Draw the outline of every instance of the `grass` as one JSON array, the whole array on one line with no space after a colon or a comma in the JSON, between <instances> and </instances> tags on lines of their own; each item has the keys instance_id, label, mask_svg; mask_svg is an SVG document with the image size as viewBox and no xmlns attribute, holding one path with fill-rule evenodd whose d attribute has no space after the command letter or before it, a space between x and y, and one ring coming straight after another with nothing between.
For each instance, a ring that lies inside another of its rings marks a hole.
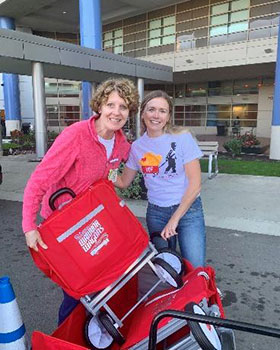
<instances>
[{"instance_id":1,"label":"grass","mask_svg":"<svg viewBox=\"0 0 280 350\"><path fill-rule=\"evenodd\" d=\"M280 161L251 160L235 159L224 159L220 157L218 159L218 163L219 173L221 173L247 175L271 176L275 176L280 177ZM201 159L201 166L202 172L208 172L208 159Z\"/></svg>"}]
</instances>

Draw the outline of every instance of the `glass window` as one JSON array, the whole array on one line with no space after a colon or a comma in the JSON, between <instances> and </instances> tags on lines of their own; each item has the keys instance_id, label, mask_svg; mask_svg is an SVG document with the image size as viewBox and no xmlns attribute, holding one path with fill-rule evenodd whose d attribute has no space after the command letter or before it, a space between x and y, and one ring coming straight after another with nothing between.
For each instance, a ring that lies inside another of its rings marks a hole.
<instances>
[{"instance_id":1,"label":"glass window","mask_svg":"<svg viewBox=\"0 0 280 350\"><path fill-rule=\"evenodd\" d=\"M106 32L108 33L104 33L104 40L109 40L113 38L113 32Z\"/></svg>"},{"instance_id":2,"label":"glass window","mask_svg":"<svg viewBox=\"0 0 280 350\"><path fill-rule=\"evenodd\" d=\"M181 85L175 85L175 96L176 98L180 98L185 97L185 85L183 84L179 84Z\"/></svg>"},{"instance_id":3,"label":"glass window","mask_svg":"<svg viewBox=\"0 0 280 350\"><path fill-rule=\"evenodd\" d=\"M234 95L249 94L258 94L258 83L259 83L258 79L248 79L246 80L238 80L234 81Z\"/></svg>"},{"instance_id":4,"label":"glass window","mask_svg":"<svg viewBox=\"0 0 280 350\"><path fill-rule=\"evenodd\" d=\"M163 35L167 35L174 34L175 32L175 26L167 26L169 27L164 27L163 30Z\"/></svg>"},{"instance_id":5,"label":"glass window","mask_svg":"<svg viewBox=\"0 0 280 350\"><path fill-rule=\"evenodd\" d=\"M215 36L225 34L227 34L227 25L223 25L225 26L219 26L210 28L210 36Z\"/></svg>"},{"instance_id":6,"label":"glass window","mask_svg":"<svg viewBox=\"0 0 280 350\"><path fill-rule=\"evenodd\" d=\"M116 38L124 36L123 35L123 30L121 29L114 31L114 37Z\"/></svg>"},{"instance_id":7,"label":"glass window","mask_svg":"<svg viewBox=\"0 0 280 350\"><path fill-rule=\"evenodd\" d=\"M176 125L193 126L203 126L205 125L206 113L206 106L204 105L188 105L184 106L175 106L174 120Z\"/></svg>"},{"instance_id":8,"label":"glass window","mask_svg":"<svg viewBox=\"0 0 280 350\"><path fill-rule=\"evenodd\" d=\"M104 37L103 46L104 49L108 49L113 48L109 51L118 54L123 52L123 29L118 29L113 31L104 33L103 39Z\"/></svg>"},{"instance_id":9,"label":"glass window","mask_svg":"<svg viewBox=\"0 0 280 350\"><path fill-rule=\"evenodd\" d=\"M193 35L181 35L177 37L177 51L185 49L194 48L196 45L196 40L195 40Z\"/></svg>"},{"instance_id":10,"label":"glass window","mask_svg":"<svg viewBox=\"0 0 280 350\"><path fill-rule=\"evenodd\" d=\"M172 44L175 42L175 35L170 35L172 36L167 36L162 38L162 43L163 45Z\"/></svg>"},{"instance_id":11,"label":"glass window","mask_svg":"<svg viewBox=\"0 0 280 350\"><path fill-rule=\"evenodd\" d=\"M185 118L184 111L184 106L175 106L174 111L175 112L174 115L174 121L176 125L182 125L180 126L184 125L184 116Z\"/></svg>"},{"instance_id":12,"label":"glass window","mask_svg":"<svg viewBox=\"0 0 280 350\"><path fill-rule=\"evenodd\" d=\"M56 80L56 82L48 81L47 80L45 84L46 94L47 97L79 97L80 89L80 83L78 82L69 82L61 80Z\"/></svg>"},{"instance_id":13,"label":"glass window","mask_svg":"<svg viewBox=\"0 0 280 350\"><path fill-rule=\"evenodd\" d=\"M211 15L215 15L227 12L229 9L229 3L223 3L225 4L216 5L212 6L211 9Z\"/></svg>"},{"instance_id":14,"label":"glass window","mask_svg":"<svg viewBox=\"0 0 280 350\"><path fill-rule=\"evenodd\" d=\"M161 45L161 39L159 38L155 39L150 39L149 42L149 47L153 47Z\"/></svg>"},{"instance_id":15,"label":"glass window","mask_svg":"<svg viewBox=\"0 0 280 350\"><path fill-rule=\"evenodd\" d=\"M58 95L58 84L56 83L52 83L46 82L45 85L45 92L47 97L57 97Z\"/></svg>"},{"instance_id":16,"label":"glass window","mask_svg":"<svg viewBox=\"0 0 280 350\"><path fill-rule=\"evenodd\" d=\"M119 46L123 44L123 38L117 38L119 39L115 39L114 44L115 46Z\"/></svg>"},{"instance_id":17,"label":"glass window","mask_svg":"<svg viewBox=\"0 0 280 350\"><path fill-rule=\"evenodd\" d=\"M161 20L153 20L149 22L149 28L152 29L161 27Z\"/></svg>"},{"instance_id":18,"label":"glass window","mask_svg":"<svg viewBox=\"0 0 280 350\"><path fill-rule=\"evenodd\" d=\"M211 18L211 25L216 25L223 24L228 22L228 14L224 14L226 15L215 16Z\"/></svg>"},{"instance_id":19,"label":"glass window","mask_svg":"<svg viewBox=\"0 0 280 350\"><path fill-rule=\"evenodd\" d=\"M250 0L239 0L235 1L232 1L231 10L234 11L242 9L249 8L250 4Z\"/></svg>"},{"instance_id":20,"label":"glass window","mask_svg":"<svg viewBox=\"0 0 280 350\"><path fill-rule=\"evenodd\" d=\"M59 83L58 86L58 93L60 97L79 96L80 88L80 84L74 84Z\"/></svg>"},{"instance_id":21,"label":"glass window","mask_svg":"<svg viewBox=\"0 0 280 350\"><path fill-rule=\"evenodd\" d=\"M228 123L229 120L231 116L231 105L224 105L220 104L222 105L208 105L207 108L207 126L216 126L218 121L219 122Z\"/></svg>"},{"instance_id":22,"label":"glass window","mask_svg":"<svg viewBox=\"0 0 280 350\"><path fill-rule=\"evenodd\" d=\"M114 53L117 54L121 54L123 51L123 47L121 46L118 46L114 47Z\"/></svg>"},{"instance_id":23,"label":"glass window","mask_svg":"<svg viewBox=\"0 0 280 350\"><path fill-rule=\"evenodd\" d=\"M163 18L163 24L164 26L175 25L175 16L171 16L169 17Z\"/></svg>"},{"instance_id":24,"label":"glass window","mask_svg":"<svg viewBox=\"0 0 280 350\"><path fill-rule=\"evenodd\" d=\"M175 43L175 16L168 16L170 17L166 17L159 19L155 20L151 20L149 23L149 29L148 35L149 39L148 43L149 47L153 47L162 45L166 45Z\"/></svg>"},{"instance_id":25,"label":"glass window","mask_svg":"<svg viewBox=\"0 0 280 350\"><path fill-rule=\"evenodd\" d=\"M165 88L165 90L164 90L169 96L173 98L174 93L173 89L174 91L174 87L173 84L169 84L171 85L166 85Z\"/></svg>"},{"instance_id":26,"label":"glass window","mask_svg":"<svg viewBox=\"0 0 280 350\"><path fill-rule=\"evenodd\" d=\"M107 40L109 41L104 41L104 48L112 47L113 45L113 41L111 40Z\"/></svg>"},{"instance_id":27,"label":"glass window","mask_svg":"<svg viewBox=\"0 0 280 350\"><path fill-rule=\"evenodd\" d=\"M227 4L223 4L215 5L211 6L211 12L210 25L211 23L210 32L210 44L217 44L217 40L212 37L227 35L222 41L223 42L233 41L237 41L240 39L233 35L228 35L226 34L230 34L238 32L243 32L248 30L249 14L249 10L250 0L231 0ZM229 6L225 12L225 5Z\"/></svg>"},{"instance_id":28,"label":"glass window","mask_svg":"<svg viewBox=\"0 0 280 350\"><path fill-rule=\"evenodd\" d=\"M80 120L80 110L79 106L65 105L59 105L59 103L56 105L50 105L46 106L47 112L47 122L49 126L63 127L68 126Z\"/></svg>"},{"instance_id":29,"label":"glass window","mask_svg":"<svg viewBox=\"0 0 280 350\"><path fill-rule=\"evenodd\" d=\"M149 33L150 38L156 38L160 36L161 34L161 29L153 29L155 30L151 30Z\"/></svg>"},{"instance_id":30,"label":"glass window","mask_svg":"<svg viewBox=\"0 0 280 350\"><path fill-rule=\"evenodd\" d=\"M186 111L201 112L206 110L206 106L204 105L186 105L185 108Z\"/></svg>"},{"instance_id":31,"label":"glass window","mask_svg":"<svg viewBox=\"0 0 280 350\"><path fill-rule=\"evenodd\" d=\"M244 11L240 11L232 13L231 13L230 17L230 21L233 22L241 21L246 20L249 18L249 10L242 10Z\"/></svg>"},{"instance_id":32,"label":"glass window","mask_svg":"<svg viewBox=\"0 0 280 350\"><path fill-rule=\"evenodd\" d=\"M236 119L238 116L240 120L240 126L243 127L252 127L256 126L257 118L257 109L258 105L256 104L246 104L242 105L235 105L232 107L233 113L233 119Z\"/></svg>"},{"instance_id":33,"label":"glass window","mask_svg":"<svg viewBox=\"0 0 280 350\"><path fill-rule=\"evenodd\" d=\"M234 23L229 25L229 33L232 33L242 31L246 31L248 28L248 22L240 22L238 23Z\"/></svg>"},{"instance_id":34,"label":"glass window","mask_svg":"<svg viewBox=\"0 0 280 350\"><path fill-rule=\"evenodd\" d=\"M201 96L206 96L207 94L207 90L208 88L207 83L191 83L187 85L187 89L186 94L188 97Z\"/></svg>"},{"instance_id":35,"label":"glass window","mask_svg":"<svg viewBox=\"0 0 280 350\"><path fill-rule=\"evenodd\" d=\"M185 125L188 126L204 126L205 122L206 114L206 106L204 105L194 105L192 106L185 106Z\"/></svg>"}]
</instances>

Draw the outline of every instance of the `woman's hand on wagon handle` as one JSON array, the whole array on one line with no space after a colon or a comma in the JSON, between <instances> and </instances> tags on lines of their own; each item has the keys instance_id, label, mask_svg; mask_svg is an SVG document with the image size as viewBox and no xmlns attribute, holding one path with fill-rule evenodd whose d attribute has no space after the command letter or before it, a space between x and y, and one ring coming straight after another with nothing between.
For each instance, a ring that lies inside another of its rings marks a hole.
<instances>
[{"instance_id":1,"label":"woman's hand on wagon handle","mask_svg":"<svg viewBox=\"0 0 280 350\"><path fill-rule=\"evenodd\" d=\"M38 251L38 244L44 249L48 249L48 247L44 242L41 237L40 233L36 230L32 230L25 233L26 241L27 246L32 249L34 249L37 253Z\"/></svg>"}]
</instances>

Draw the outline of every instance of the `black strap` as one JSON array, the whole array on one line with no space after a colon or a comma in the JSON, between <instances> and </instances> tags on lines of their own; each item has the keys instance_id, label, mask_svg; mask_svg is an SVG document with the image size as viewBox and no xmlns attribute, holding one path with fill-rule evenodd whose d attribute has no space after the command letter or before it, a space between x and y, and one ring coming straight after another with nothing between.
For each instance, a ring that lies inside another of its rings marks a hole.
<instances>
[{"instance_id":1,"label":"black strap","mask_svg":"<svg viewBox=\"0 0 280 350\"><path fill-rule=\"evenodd\" d=\"M56 199L60 196L64 194L68 194L72 196L73 199L74 197L75 199L76 195L70 188L65 187L60 189L59 189L50 196L49 201L49 205L50 207L53 211L56 210L55 204L54 203Z\"/></svg>"}]
</instances>

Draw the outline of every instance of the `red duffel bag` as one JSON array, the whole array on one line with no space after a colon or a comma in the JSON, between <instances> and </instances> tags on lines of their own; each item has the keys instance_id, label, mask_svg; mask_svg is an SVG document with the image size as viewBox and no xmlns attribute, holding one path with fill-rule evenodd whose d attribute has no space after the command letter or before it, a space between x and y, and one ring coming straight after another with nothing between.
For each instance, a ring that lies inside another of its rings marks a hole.
<instances>
[{"instance_id":1,"label":"red duffel bag","mask_svg":"<svg viewBox=\"0 0 280 350\"><path fill-rule=\"evenodd\" d=\"M117 195L111 182L104 180L100 180L91 186L84 192L80 194L60 209L56 209L51 216L40 225L38 229L44 241L49 247L45 250L39 247L39 252L31 251L36 266L70 295L77 299L87 294L102 290L118 279L139 256L148 245L149 240L148 235L135 216Z\"/></svg>"}]
</instances>

